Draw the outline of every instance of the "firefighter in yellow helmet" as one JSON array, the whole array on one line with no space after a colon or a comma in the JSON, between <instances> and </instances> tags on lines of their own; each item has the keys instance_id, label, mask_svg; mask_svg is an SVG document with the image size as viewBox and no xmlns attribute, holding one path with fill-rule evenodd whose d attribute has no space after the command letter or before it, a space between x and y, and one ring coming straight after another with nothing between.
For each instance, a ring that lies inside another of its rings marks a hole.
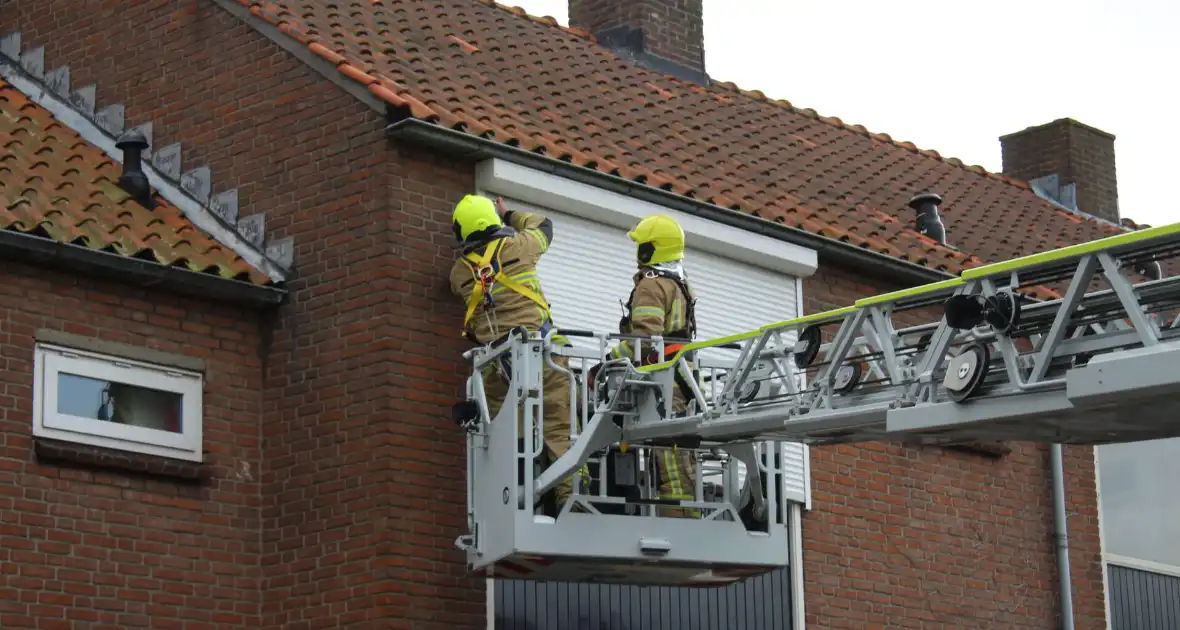
<instances>
[{"instance_id":1,"label":"firefighter in yellow helmet","mask_svg":"<svg viewBox=\"0 0 1180 630\"><path fill-rule=\"evenodd\" d=\"M483 345L501 342L512 329L519 327L546 335L553 327L551 312L543 293L537 271L538 262L548 249L553 237L552 220L526 212L506 210L502 199L493 200L479 195L466 195L453 211L453 231L462 251L450 270L450 289L466 306L462 334L475 344ZM543 433L550 463L569 449L571 423L568 376L545 365L543 375ZM485 370L483 377L489 411L495 416L506 397L511 370L510 356L505 355L498 364ZM571 493L572 481L568 476L553 491L559 509ZM568 357L553 355L554 363L568 370ZM555 334L551 340L557 345L568 345L568 340Z\"/></svg>"},{"instance_id":2,"label":"firefighter in yellow helmet","mask_svg":"<svg viewBox=\"0 0 1180 630\"><path fill-rule=\"evenodd\" d=\"M662 335L665 340L665 359L670 358L683 346L694 339L696 334L695 297L683 266L685 241L683 230L675 220L665 215L659 214L645 217L627 236L637 244L638 271L634 276L634 286L620 324L620 333L649 336ZM695 497L696 467L692 452L686 449L658 447L652 449L658 471L660 499L691 500ZM674 415L684 413L691 391L678 374L671 410ZM610 353L611 358L634 357L634 342L624 342L616 346ZM662 516L685 517L697 513L684 508L658 507L656 513ZM640 343L645 356L636 363L651 364L658 359Z\"/></svg>"}]
</instances>

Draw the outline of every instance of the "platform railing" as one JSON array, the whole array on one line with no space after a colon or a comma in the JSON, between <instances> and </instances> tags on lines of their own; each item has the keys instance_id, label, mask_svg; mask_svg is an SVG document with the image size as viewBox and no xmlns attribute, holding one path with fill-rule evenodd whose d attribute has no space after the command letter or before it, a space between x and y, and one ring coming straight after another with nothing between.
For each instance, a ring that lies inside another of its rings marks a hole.
<instances>
[{"instance_id":1,"label":"platform railing","mask_svg":"<svg viewBox=\"0 0 1180 630\"><path fill-rule=\"evenodd\" d=\"M622 440L614 421L621 416L624 424L636 417L645 392L657 391L665 402L665 411L669 411L674 380L657 381L644 375L630 358L612 358L608 354L615 343L625 343L636 349L636 357L653 350L662 361L665 339L579 331L553 331L544 339L517 330L500 344L474 349L464 355L474 366L468 385L469 416L461 422L469 431L469 450L487 445L486 425L498 412L489 408L480 373L493 368L505 354L514 358L510 388L522 393L525 403L518 408L521 433L517 435L517 456L524 464L524 482L519 502L522 508L569 476L579 483L590 464L597 466L597 489L588 495L581 483L574 484L574 495L567 505L558 507L564 511L576 504L584 511L596 513L599 505L631 505L639 515L654 516L658 506L691 508L701 517L739 520L737 500L755 502L754 514L765 515L766 501L759 482L753 492L748 486L752 469L781 482L783 460L781 449L773 445L739 445L730 449L698 448L691 444L674 446L693 455L697 471L692 500L661 500L651 470L654 466L653 452L672 446ZM547 368L566 372L570 386L568 426L573 454L561 458L537 477L531 463L543 453L545 380L539 370ZM689 369L687 357L677 359L694 393L687 401L689 417L711 409L722 394L726 375L733 372L735 362L703 357L695 361L696 376ZM631 454L639 484L639 500L608 496L605 480L610 464L608 452ZM554 334L591 341L590 345L564 346L553 343ZM587 423L594 422L603 430L592 436L586 436ZM594 366L600 366L598 382L592 383L587 377ZM568 372L553 361L558 355L568 359ZM533 357L525 362L515 360L519 356ZM469 494L478 490L469 480Z\"/></svg>"},{"instance_id":2,"label":"platform railing","mask_svg":"<svg viewBox=\"0 0 1180 630\"><path fill-rule=\"evenodd\" d=\"M1161 273L1160 262L1175 257L1180 246L1179 224L1144 230L1007 262L968 270L958 278L860 300L852 306L769 325L724 339L690 344L685 350L702 349L714 343L739 343L742 348L735 377L729 380L723 393L724 407L701 413L695 426L669 427L640 419L625 433L655 439L668 430L692 432L720 443L750 437L800 439L816 442L886 439L882 426L842 427L832 417L843 414L856 423L898 407L952 400L961 402L979 395L1032 392L1063 387L1063 369L1088 355L1133 347L1148 347L1171 337L1179 321L1180 281L1175 277L1133 283L1129 276L1139 272ZM756 362L770 354L776 362L789 357L806 372L811 385L804 390L793 389L787 378L779 400L744 401L737 391L757 380L750 375ZM1066 282L1062 297L1052 300L1029 299L1029 288ZM896 318L928 310L929 323L897 329ZM676 356L661 364L638 368L653 375L674 369ZM803 348L775 340L783 332L798 333ZM948 370L962 371L971 378L947 378ZM1110 288L1088 291L1099 278ZM814 419L818 422L817 433L802 428ZM771 430L794 421L796 426L783 431Z\"/></svg>"}]
</instances>

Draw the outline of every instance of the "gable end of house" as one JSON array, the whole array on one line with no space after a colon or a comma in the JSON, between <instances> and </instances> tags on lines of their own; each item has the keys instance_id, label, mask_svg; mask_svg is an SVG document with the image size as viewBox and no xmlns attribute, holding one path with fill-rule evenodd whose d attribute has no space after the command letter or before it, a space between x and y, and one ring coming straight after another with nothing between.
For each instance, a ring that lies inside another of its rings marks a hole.
<instances>
[{"instance_id":1,"label":"gable end of house","mask_svg":"<svg viewBox=\"0 0 1180 630\"><path fill-rule=\"evenodd\" d=\"M237 189L213 192L212 171L207 165L183 171L180 142L160 148L152 147L153 123L149 121L130 129L125 128L123 104L96 105L97 85L88 85L71 91L69 65L46 72L43 46L21 51L21 32L13 31L0 38L0 76L30 100L50 112L57 119L118 164L124 163L123 151L116 146L124 136L139 135L148 142L140 166L155 192L179 209L192 224L232 251L261 272L274 284L286 282L293 277L294 241L290 238L267 242L265 230L265 214L258 213L243 217L238 216Z\"/></svg>"}]
</instances>

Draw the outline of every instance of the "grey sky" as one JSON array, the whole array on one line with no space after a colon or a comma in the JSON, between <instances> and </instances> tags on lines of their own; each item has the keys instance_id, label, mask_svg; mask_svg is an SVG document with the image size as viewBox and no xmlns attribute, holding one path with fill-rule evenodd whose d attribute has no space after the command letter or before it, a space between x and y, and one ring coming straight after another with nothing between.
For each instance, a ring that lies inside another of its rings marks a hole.
<instances>
[{"instance_id":1,"label":"grey sky","mask_svg":"<svg viewBox=\"0 0 1180 630\"><path fill-rule=\"evenodd\" d=\"M1171 150L1180 146L1177 103L1180 89L1180 3L1173 0L993 0L983 3L936 0L704 0L706 63L711 76L832 116L997 172L1002 170L998 136L1066 116L1115 134L1121 216L1156 225L1180 220L1180 202L1169 192L1175 158ZM567 0L507 0L536 15L550 15L568 26Z\"/></svg>"}]
</instances>

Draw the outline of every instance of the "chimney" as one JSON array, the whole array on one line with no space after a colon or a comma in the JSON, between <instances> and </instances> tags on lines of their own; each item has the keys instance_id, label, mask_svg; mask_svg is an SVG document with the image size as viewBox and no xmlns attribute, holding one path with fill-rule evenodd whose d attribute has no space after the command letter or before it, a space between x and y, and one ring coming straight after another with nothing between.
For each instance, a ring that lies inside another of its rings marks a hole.
<instances>
[{"instance_id":1,"label":"chimney","mask_svg":"<svg viewBox=\"0 0 1180 630\"><path fill-rule=\"evenodd\" d=\"M118 185L128 193L139 203L147 209L152 209L156 206L146 174L142 171L142 153L149 145L144 134L139 129L132 129L121 135L116 142L116 147L123 152L123 171L118 180Z\"/></svg>"},{"instance_id":2,"label":"chimney","mask_svg":"<svg viewBox=\"0 0 1180 630\"><path fill-rule=\"evenodd\" d=\"M705 69L703 26L703 0L569 0L570 26L582 28L595 35L599 43L623 57L648 68L700 84L708 84L709 79Z\"/></svg>"},{"instance_id":3,"label":"chimney","mask_svg":"<svg viewBox=\"0 0 1180 630\"><path fill-rule=\"evenodd\" d=\"M939 214L939 206L943 200L938 194L930 192L917 194L908 202L908 206L916 212L915 230L942 245L946 245L946 231Z\"/></svg>"},{"instance_id":4,"label":"chimney","mask_svg":"<svg viewBox=\"0 0 1180 630\"><path fill-rule=\"evenodd\" d=\"M1069 208L1120 225L1113 135L1068 118L1063 118L1044 125L1033 127L1001 137L1003 173L1008 176L1028 182L1037 194Z\"/></svg>"}]
</instances>

